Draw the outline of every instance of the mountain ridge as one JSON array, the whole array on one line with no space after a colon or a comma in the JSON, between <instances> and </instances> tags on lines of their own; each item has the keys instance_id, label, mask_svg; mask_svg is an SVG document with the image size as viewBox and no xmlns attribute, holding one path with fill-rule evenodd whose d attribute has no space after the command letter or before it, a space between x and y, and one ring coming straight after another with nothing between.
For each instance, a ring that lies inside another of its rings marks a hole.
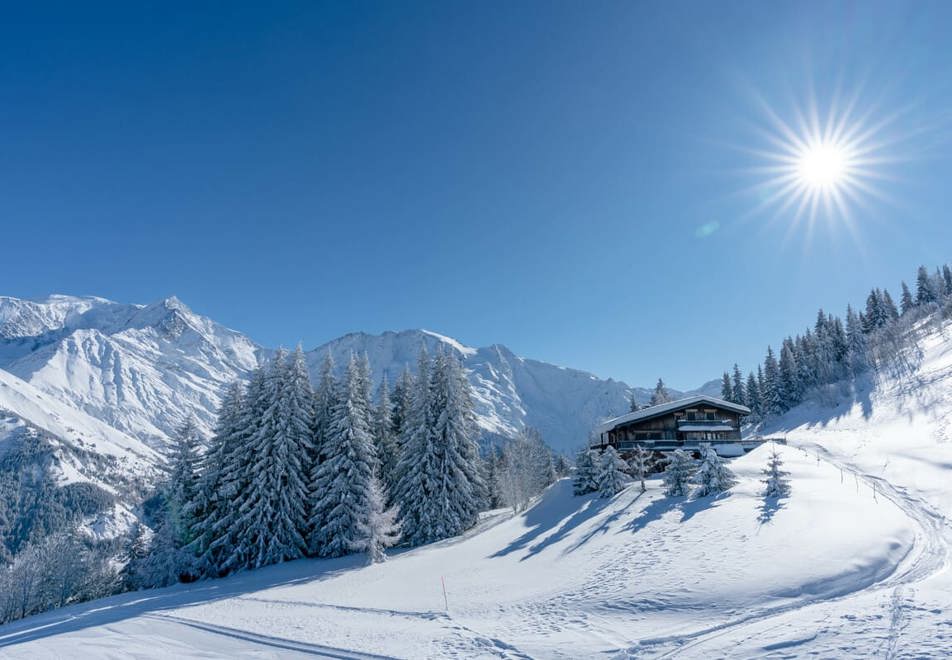
<instances>
[{"instance_id":1,"label":"mountain ridge","mask_svg":"<svg viewBox=\"0 0 952 660\"><path fill-rule=\"evenodd\" d=\"M145 305L116 302L102 297L53 294L45 298L25 299L0 295L0 367L39 390L163 453L175 428L191 414L204 434L210 434L222 390L228 382L244 378L275 351L191 309L175 295ZM375 388L385 376L393 384L406 366L414 371L419 348L451 351L462 360L473 385L479 425L487 439L512 437L527 425L537 427L556 450L568 453L586 442L588 432L597 420L626 412L631 394L642 404L650 398L651 388L631 387L624 381L600 378L589 372L517 355L502 343L475 348L431 329L409 329L375 334L359 331L344 334L306 352L312 377L316 377L325 353L329 350L341 370L351 352L369 354Z\"/></svg>"}]
</instances>

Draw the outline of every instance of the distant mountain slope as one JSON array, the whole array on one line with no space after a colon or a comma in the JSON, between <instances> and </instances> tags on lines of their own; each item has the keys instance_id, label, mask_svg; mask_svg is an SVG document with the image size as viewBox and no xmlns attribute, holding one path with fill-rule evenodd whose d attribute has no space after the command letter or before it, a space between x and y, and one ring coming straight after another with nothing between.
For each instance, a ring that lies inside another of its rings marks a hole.
<instances>
[{"instance_id":1,"label":"distant mountain slope","mask_svg":"<svg viewBox=\"0 0 952 660\"><path fill-rule=\"evenodd\" d=\"M631 392L643 404L650 398L651 390L631 387L613 379L602 380L590 373L517 356L505 346L498 344L482 348L468 347L453 339L427 330L408 330L400 332L385 332L379 335L351 333L308 352L308 362L315 381L325 354L329 351L340 370L352 353L367 353L372 367L374 386L386 375L392 386L406 366L415 372L418 350L423 345L432 354L441 350L454 352L463 362L469 373L475 396L479 425L490 436L512 437L526 425L538 428L548 443L559 451L568 452L584 445L595 422L628 411ZM681 392L671 391L677 397Z\"/></svg>"},{"instance_id":2,"label":"distant mountain slope","mask_svg":"<svg viewBox=\"0 0 952 660\"><path fill-rule=\"evenodd\" d=\"M174 297L148 305L122 304L99 298L54 295L38 302L0 296L0 366L37 389L163 452L172 433L188 414L194 416L203 432L210 434L223 385L242 378L272 353L242 334L195 313ZM425 345L429 351L448 350L458 355L468 370L475 394L479 424L488 437L511 437L526 425L538 427L552 447L567 452L583 445L596 421L627 411L631 392L643 404L650 398L650 389L632 388L620 381L599 379L592 374L518 356L501 344L476 349L429 330L409 330L379 334L351 333L310 351L307 358L314 377L328 349L341 370L352 351L369 354L376 386L385 373L393 384L406 365L415 370L418 349Z\"/></svg>"},{"instance_id":3,"label":"distant mountain slope","mask_svg":"<svg viewBox=\"0 0 952 660\"><path fill-rule=\"evenodd\" d=\"M162 449L169 435L191 413L205 432L210 432L222 387L233 379L245 377L258 363L259 347L245 336L195 314L174 297L146 306L117 304L97 298L72 298L56 296L42 302L0 298L0 366L59 400L65 401L114 427Z\"/></svg>"}]
</instances>

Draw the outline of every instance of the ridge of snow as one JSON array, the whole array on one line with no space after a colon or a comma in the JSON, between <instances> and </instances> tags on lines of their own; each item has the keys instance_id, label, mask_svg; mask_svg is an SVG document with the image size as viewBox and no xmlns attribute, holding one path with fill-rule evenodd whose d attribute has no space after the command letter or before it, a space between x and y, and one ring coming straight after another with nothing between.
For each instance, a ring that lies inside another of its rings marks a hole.
<instances>
[{"instance_id":1,"label":"ridge of snow","mask_svg":"<svg viewBox=\"0 0 952 660\"><path fill-rule=\"evenodd\" d=\"M6 371L0 368L0 409L14 415L57 438L71 443L79 448L114 457L127 464L131 472L140 472L150 466L161 462L161 458L151 449L136 439L119 431L98 419L73 408L27 383Z\"/></svg>"}]
</instances>

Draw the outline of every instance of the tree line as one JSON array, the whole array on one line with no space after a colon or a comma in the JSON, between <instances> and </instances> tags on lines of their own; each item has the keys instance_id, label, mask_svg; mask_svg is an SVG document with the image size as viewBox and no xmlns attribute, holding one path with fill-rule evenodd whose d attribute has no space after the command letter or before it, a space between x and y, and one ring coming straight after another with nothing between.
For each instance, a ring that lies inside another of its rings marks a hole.
<instances>
[{"instance_id":1,"label":"tree line","mask_svg":"<svg viewBox=\"0 0 952 660\"><path fill-rule=\"evenodd\" d=\"M871 369L908 368L908 349L917 339L909 331L916 323L939 312L945 317L952 308L952 269L946 265L930 273L924 265L918 268L914 295L904 280L900 285L901 293L898 307L888 290L875 288L870 291L863 310L858 311L848 305L844 319L820 310L812 327L781 342L778 353L769 345L763 363L745 377L736 363L732 371L722 373L721 398L750 407L755 419L780 415L804 401L810 393L824 386L858 377Z\"/></svg>"},{"instance_id":2,"label":"tree line","mask_svg":"<svg viewBox=\"0 0 952 660\"><path fill-rule=\"evenodd\" d=\"M463 366L455 356L440 351L432 359L422 347L415 375L405 369L391 392L385 377L373 398L368 357L352 355L342 377L336 377L332 357L325 357L316 388L311 386L301 348L291 353L279 352L271 362L255 371L246 385L231 384L222 402L215 431L204 454L199 451L202 441L191 422L178 432L169 477L162 486L152 532L142 526L131 539L126 571L130 588L167 585L177 581L213 577L303 557L332 557L364 552L371 562L385 560L384 548L398 544L415 546L462 534L477 523L480 512L496 504L521 510L557 476L554 458L535 431L529 429L485 458L480 454L472 391Z\"/></svg>"}]
</instances>

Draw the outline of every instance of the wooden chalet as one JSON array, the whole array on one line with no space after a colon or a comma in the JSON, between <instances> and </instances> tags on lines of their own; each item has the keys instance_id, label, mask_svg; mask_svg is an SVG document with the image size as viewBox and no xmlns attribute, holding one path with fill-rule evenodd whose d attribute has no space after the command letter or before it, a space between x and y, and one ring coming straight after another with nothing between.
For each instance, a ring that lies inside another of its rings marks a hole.
<instances>
[{"instance_id":1,"label":"wooden chalet","mask_svg":"<svg viewBox=\"0 0 952 660\"><path fill-rule=\"evenodd\" d=\"M741 435L741 423L743 418L751 412L748 407L703 394L679 400L644 408L606 421L598 426L593 441L593 448L603 448L610 445L623 454L639 445L649 450L663 452L679 449L693 450L708 442L722 455L739 455L759 444L756 440L745 442Z\"/></svg>"}]
</instances>

